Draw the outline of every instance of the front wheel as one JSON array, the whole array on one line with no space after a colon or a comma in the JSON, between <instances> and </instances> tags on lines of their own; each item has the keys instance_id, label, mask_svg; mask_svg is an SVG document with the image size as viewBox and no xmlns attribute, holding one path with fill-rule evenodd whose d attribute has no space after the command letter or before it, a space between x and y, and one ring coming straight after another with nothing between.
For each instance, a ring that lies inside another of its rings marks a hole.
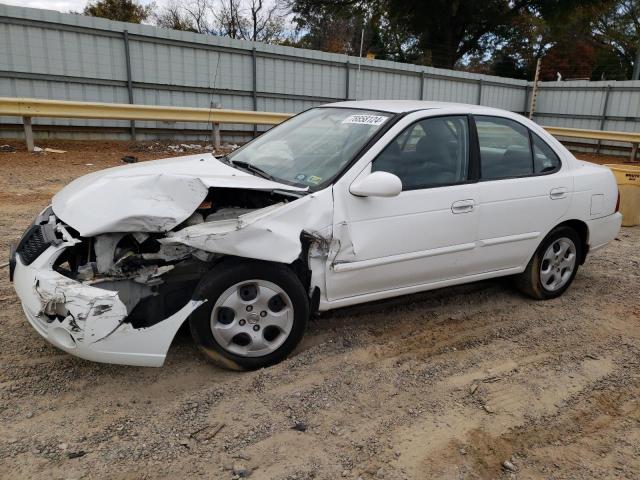
<instances>
[{"instance_id":1,"label":"front wheel","mask_svg":"<svg viewBox=\"0 0 640 480\"><path fill-rule=\"evenodd\" d=\"M206 299L206 303L194 312L189 321L191 332L195 342L208 359L223 367L239 370L251 370L272 365L282 360L297 346L305 331L309 314L308 300L303 286L294 272L285 266L266 262L238 261L229 260L218 265L202 280L194 293L194 299Z\"/></svg>"},{"instance_id":2,"label":"front wheel","mask_svg":"<svg viewBox=\"0 0 640 480\"><path fill-rule=\"evenodd\" d=\"M579 236L572 228L564 226L554 229L543 241L530 261L525 271L516 278L516 284L522 292L535 299L550 299L558 297L567 290L574 279L578 269L581 252L581 244Z\"/></svg>"}]
</instances>

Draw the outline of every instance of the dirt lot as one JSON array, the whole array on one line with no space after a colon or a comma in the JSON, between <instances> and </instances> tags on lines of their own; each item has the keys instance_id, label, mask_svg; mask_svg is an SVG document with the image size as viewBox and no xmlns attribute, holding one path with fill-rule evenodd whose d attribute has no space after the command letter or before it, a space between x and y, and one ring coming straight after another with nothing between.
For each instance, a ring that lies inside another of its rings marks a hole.
<instances>
[{"instance_id":1,"label":"dirt lot","mask_svg":"<svg viewBox=\"0 0 640 480\"><path fill-rule=\"evenodd\" d=\"M228 479L249 475L253 479L299 479L554 478L640 478L640 227L623 229L615 243L590 257L570 290L560 299L543 303L525 299L511 288L508 280L482 282L329 313L313 321L298 354L271 369L248 373L222 371L204 362L186 334L178 335L163 369L103 365L76 359L50 346L26 323L4 268L0 276L0 478L195 478ZM21 152L0 155L3 175L0 179L0 252L4 252L62 185L82 174L121 163L122 154L132 154L144 159L171 156L165 152L130 152L124 143L56 143L46 144L75 152L36 156ZM8 254L0 253L0 264Z\"/></svg>"}]
</instances>

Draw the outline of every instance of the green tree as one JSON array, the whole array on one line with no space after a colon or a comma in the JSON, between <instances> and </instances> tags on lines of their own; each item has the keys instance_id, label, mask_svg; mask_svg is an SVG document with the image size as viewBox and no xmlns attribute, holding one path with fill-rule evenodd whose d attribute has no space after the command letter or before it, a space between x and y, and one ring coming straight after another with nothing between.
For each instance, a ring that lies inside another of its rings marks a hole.
<instances>
[{"instance_id":1,"label":"green tree","mask_svg":"<svg viewBox=\"0 0 640 480\"><path fill-rule=\"evenodd\" d=\"M437 0L408 2L404 0L389 0L389 11L392 22L406 25L408 30L427 63L436 67L451 68L464 56L478 51L484 36L496 31L499 27L511 21L515 11L508 0L490 0L474 1L452 0Z\"/></svg>"},{"instance_id":2,"label":"green tree","mask_svg":"<svg viewBox=\"0 0 640 480\"><path fill-rule=\"evenodd\" d=\"M409 33L390 21L386 9L386 1L382 0L367 1L332 0L326 1L304 0L292 0L290 6L297 32L303 36L294 44L300 47L353 55L359 54L361 35L364 30L363 45L363 54L372 54L379 59L402 61L416 61L408 55L411 49L408 43Z\"/></svg>"},{"instance_id":3,"label":"green tree","mask_svg":"<svg viewBox=\"0 0 640 480\"><path fill-rule=\"evenodd\" d=\"M140 4L135 0L94 0L87 4L83 11L83 15L106 18L112 20L134 23L141 23L147 19L152 13L155 4L145 6Z\"/></svg>"},{"instance_id":4,"label":"green tree","mask_svg":"<svg viewBox=\"0 0 640 480\"><path fill-rule=\"evenodd\" d=\"M316 2L303 1L293 1L291 7L298 32L303 33L296 45L300 47L325 51L335 53L353 54L358 52L356 46L359 42L359 35L364 23L364 13L359 5L351 5L346 3Z\"/></svg>"},{"instance_id":5,"label":"green tree","mask_svg":"<svg viewBox=\"0 0 640 480\"><path fill-rule=\"evenodd\" d=\"M640 75L640 0L621 0L613 2L607 2L607 8L597 17L594 28L594 38L603 45L608 47L615 55L618 61L612 64L618 63L625 72L627 78L639 79Z\"/></svg>"},{"instance_id":6,"label":"green tree","mask_svg":"<svg viewBox=\"0 0 640 480\"><path fill-rule=\"evenodd\" d=\"M462 67L468 66L474 71L481 71L482 67L491 74L532 79L538 58L543 58L541 76L542 80L556 80L558 73L565 79L576 78L624 78L619 62L612 58L613 51L606 43L595 38L595 26L600 18L615 5L620 4L619 0L606 0L597 2L584 1L579 4L565 3L562 7L551 8L543 4L530 3L520 9L510 22L497 28L492 34L482 38L478 51L467 57Z\"/></svg>"},{"instance_id":7,"label":"green tree","mask_svg":"<svg viewBox=\"0 0 640 480\"><path fill-rule=\"evenodd\" d=\"M451 68L475 55L481 59L481 63L489 61L486 54L489 48L502 53L500 61L502 65L510 58L521 65L513 65L521 70L528 70L528 66L548 45L545 36L550 24L558 23L570 17L576 8L602 3L602 0L486 0L476 1L454 0L426 0L418 1L396 0L291 0L295 20L302 31L307 30L309 37L327 35L334 39L353 36L356 25L364 23L354 21L360 17L375 21L376 33L388 55L395 59L446 68ZM326 25L339 24L338 35L328 35ZM521 48L506 49L508 42L513 42Z\"/></svg>"}]
</instances>

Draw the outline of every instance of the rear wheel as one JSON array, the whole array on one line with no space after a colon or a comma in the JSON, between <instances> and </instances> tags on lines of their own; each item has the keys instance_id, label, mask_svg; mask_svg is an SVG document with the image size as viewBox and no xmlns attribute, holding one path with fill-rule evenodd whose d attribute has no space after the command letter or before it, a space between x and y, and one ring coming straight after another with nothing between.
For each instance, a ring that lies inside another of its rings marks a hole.
<instances>
[{"instance_id":1,"label":"rear wheel","mask_svg":"<svg viewBox=\"0 0 640 480\"><path fill-rule=\"evenodd\" d=\"M574 279L578 269L581 252L581 244L580 239L576 231L569 227L563 226L555 229L545 238L530 261L525 271L517 277L516 284L522 292L535 299L549 299L558 297L567 290Z\"/></svg>"},{"instance_id":2,"label":"rear wheel","mask_svg":"<svg viewBox=\"0 0 640 480\"><path fill-rule=\"evenodd\" d=\"M210 360L226 368L251 370L271 365L284 359L296 346L304 334L309 314L308 300L304 288L295 273L285 266L263 262L227 261L216 267L200 284L194 294L194 298L208 301L190 317L190 329L195 342Z\"/></svg>"}]
</instances>

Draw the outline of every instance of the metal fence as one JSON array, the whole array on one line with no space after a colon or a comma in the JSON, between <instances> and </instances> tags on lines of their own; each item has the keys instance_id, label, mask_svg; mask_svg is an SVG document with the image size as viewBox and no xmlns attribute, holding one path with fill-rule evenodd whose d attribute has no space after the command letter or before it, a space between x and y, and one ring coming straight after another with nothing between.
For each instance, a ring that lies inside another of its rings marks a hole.
<instances>
[{"instance_id":1,"label":"metal fence","mask_svg":"<svg viewBox=\"0 0 640 480\"><path fill-rule=\"evenodd\" d=\"M481 104L526 114L533 85L525 81L377 60L361 59L342 55L155 28L51 11L0 5L0 96L196 107L218 106L222 108L294 113L319 104L348 99L421 99ZM627 131L637 131L640 118L640 81L623 82L551 82L541 84L534 120L546 125ZM133 132L139 140L167 136L175 138L206 138L211 125L175 122L39 119L34 121L35 134L74 138L110 137L128 139ZM222 125L226 140L241 141L249 137L257 127ZM0 117L0 136L21 136L22 128L13 117Z\"/></svg>"}]
</instances>

